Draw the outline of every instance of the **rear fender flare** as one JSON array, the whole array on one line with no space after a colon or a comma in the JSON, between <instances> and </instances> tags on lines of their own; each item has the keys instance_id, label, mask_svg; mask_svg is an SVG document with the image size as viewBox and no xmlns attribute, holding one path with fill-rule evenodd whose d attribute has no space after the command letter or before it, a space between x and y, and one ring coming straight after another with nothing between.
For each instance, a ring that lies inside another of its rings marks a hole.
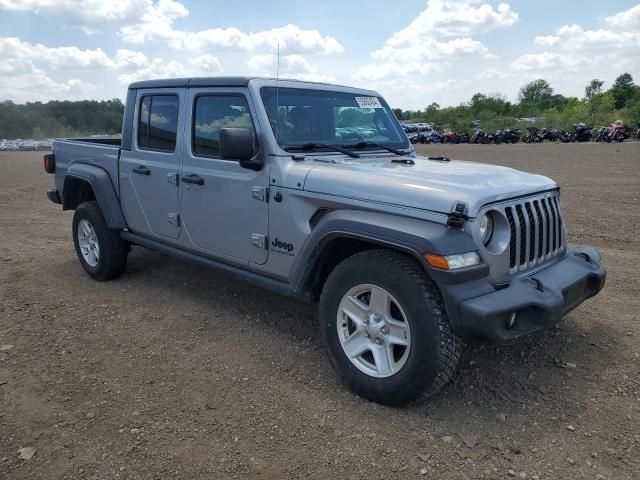
<instances>
[{"instance_id":1,"label":"rear fender flare","mask_svg":"<svg viewBox=\"0 0 640 480\"><path fill-rule=\"evenodd\" d=\"M96 166L87 164L75 163L68 168L66 173L62 196L64 209L70 209L75 207L69 205L70 194L67 190L71 179L78 179L88 183L91 187L94 193L97 202L104 217L108 227L112 229L126 229L127 225L121 208L119 199L110 177L106 170Z\"/></svg>"}]
</instances>

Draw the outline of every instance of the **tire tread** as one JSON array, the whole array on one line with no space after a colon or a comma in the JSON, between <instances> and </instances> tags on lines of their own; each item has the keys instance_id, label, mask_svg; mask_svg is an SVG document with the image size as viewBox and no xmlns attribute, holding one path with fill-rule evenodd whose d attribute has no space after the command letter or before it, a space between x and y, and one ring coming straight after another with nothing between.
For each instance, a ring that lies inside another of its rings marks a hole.
<instances>
[{"instance_id":1,"label":"tire tread","mask_svg":"<svg viewBox=\"0 0 640 480\"><path fill-rule=\"evenodd\" d=\"M415 259L403 253L388 249L374 249L360 252L346 259L334 269L327 279L327 283L332 282L332 277L340 275L342 270L348 269L350 260L361 258L366 258L368 262L374 262L378 259L385 259L397 265L408 273L420 287L424 294L424 299L427 305L432 311L434 318L437 322L440 336L438 363L435 367L436 373L433 381L417 398L407 399L400 397L387 399L384 403L398 405L419 402L439 392L454 376L462 352L463 344L462 340L451 328L441 294L437 286Z\"/></svg>"},{"instance_id":2,"label":"tire tread","mask_svg":"<svg viewBox=\"0 0 640 480\"><path fill-rule=\"evenodd\" d=\"M74 214L73 229L74 243L76 247L76 251L83 267L92 278L101 281L111 280L123 274L126 268L128 252L125 242L120 237L118 231L109 229L98 205L96 201L88 201L80 204L76 209ZM99 268L95 270L88 266L82 258L77 245L77 225L82 218L89 220L97 234L100 247L100 258L98 266Z\"/></svg>"}]
</instances>

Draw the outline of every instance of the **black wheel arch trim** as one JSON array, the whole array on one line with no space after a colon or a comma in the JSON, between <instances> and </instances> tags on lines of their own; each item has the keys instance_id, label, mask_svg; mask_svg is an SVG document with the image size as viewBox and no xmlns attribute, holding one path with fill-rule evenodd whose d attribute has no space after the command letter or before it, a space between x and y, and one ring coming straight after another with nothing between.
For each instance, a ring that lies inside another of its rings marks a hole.
<instances>
[{"instance_id":1,"label":"black wheel arch trim","mask_svg":"<svg viewBox=\"0 0 640 480\"><path fill-rule=\"evenodd\" d=\"M78 179L88 183L91 187L107 224L110 229L123 229L128 227L121 208L119 199L110 177L107 171L94 165L79 163L74 163L68 169L65 175L65 179L62 197L63 209L68 210L75 207L69 205L70 196L68 190L70 179Z\"/></svg>"},{"instance_id":2,"label":"black wheel arch trim","mask_svg":"<svg viewBox=\"0 0 640 480\"><path fill-rule=\"evenodd\" d=\"M450 228L443 224L420 219L376 212L356 210L335 210L326 214L306 240L291 270L290 283L292 290L299 293L306 291L323 254L333 240L347 238L369 242L380 246L401 251L415 258L428 272L436 284L456 284L488 276L489 266L484 264L454 272L447 272L431 268L424 259L423 254L428 253L447 255L476 251L477 247L468 233Z\"/></svg>"}]
</instances>

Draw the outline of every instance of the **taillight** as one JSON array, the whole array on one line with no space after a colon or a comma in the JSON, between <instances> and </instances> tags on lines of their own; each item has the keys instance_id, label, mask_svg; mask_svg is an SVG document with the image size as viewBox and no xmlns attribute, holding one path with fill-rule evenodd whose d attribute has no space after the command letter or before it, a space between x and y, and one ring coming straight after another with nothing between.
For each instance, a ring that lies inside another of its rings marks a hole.
<instances>
[{"instance_id":1,"label":"taillight","mask_svg":"<svg viewBox=\"0 0 640 480\"><path fill-rule=\"evenodd\" d=\"M51 174L55 172L55 156L53 153L49 153L44 155L44 168L46 172Z\"/></svg>"}]
</instances>

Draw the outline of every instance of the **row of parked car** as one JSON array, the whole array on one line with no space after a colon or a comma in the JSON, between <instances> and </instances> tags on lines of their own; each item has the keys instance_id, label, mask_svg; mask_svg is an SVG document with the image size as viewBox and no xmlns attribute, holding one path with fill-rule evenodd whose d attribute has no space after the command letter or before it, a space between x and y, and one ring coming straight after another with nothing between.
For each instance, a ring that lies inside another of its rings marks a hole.
<instances>
[{"instance_id":1,"label":"row of parked car","mask_svg":"<svg viewBox=\"0 0 640 480\"><path fill-rule=\"evenodd\" d=\"M0 139L0 151L41 151L51 150L52 146L52 140L31 140L15 139L11 140L5 139Z\"/></svg>"},{"instance_id":2,"label":"row of parked car","mask_svg":"<svg viewBox=\"0 0 640 480\"><path fill-rule=\"evenodd\" d=\"M540 143L546 141L567 143L572 142L620 142L632 138L640 141L640 121L636 131L626 127L622 121L617 121L607 127L592 128L583 123L574 124L571 131L566 131L559 129L554 129L531 127L527 127L526 132L522 133L520 129L502 129L495 132L486 132L476 126L471 133L467 132L454 132L450 130L440 133L429 124L424 123L414 124L403 124L403 129L413 144L419 143L423 144L436 143L463 143L486 144L517 143L521 141L528 143Z\"/></svg>"}]
</instances>

